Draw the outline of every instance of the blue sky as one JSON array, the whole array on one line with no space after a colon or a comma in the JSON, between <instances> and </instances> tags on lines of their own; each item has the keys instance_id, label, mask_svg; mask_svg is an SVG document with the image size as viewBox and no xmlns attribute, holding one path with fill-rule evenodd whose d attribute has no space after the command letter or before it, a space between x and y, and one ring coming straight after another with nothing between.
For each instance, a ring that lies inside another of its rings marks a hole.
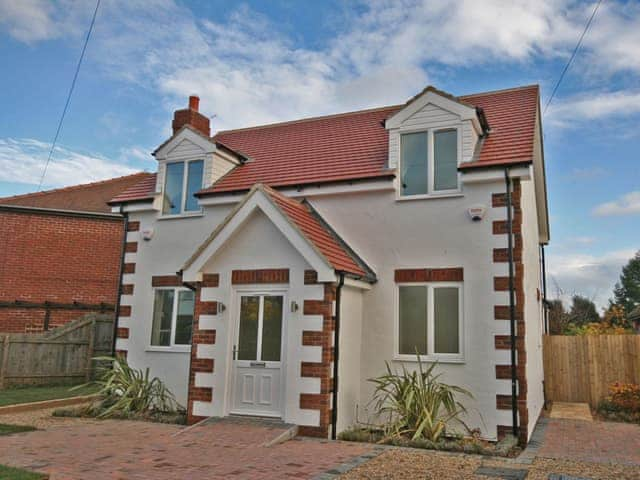
<instances>
[{"instance_id":1,"label":"blue sky","mask_svg":"<svg viewBox=\"0 0 640 480\"><path fill-rule=\"evenodd\" d=\"M211 117L214 130L403 102L429 83L457 95L539 82L544 105L595 4L573 1L451 2L434 0L297 2L292 0L247 2L148 0L103 0L66 120L44 182L46 189L156 168L150 152L169 135L172 110L185 106L188 94L200 94L202 111ZM604 305L622 265L640 246L640 128L640 3L604 0L579 53L543 120L551 221L552 242L548 250L551 293L582 293ZM77 1L0 0L0 57L3 61L0 90L0 197L34 190L37 186L95 4L93 0Z\"/></svg>"}]
</instances>

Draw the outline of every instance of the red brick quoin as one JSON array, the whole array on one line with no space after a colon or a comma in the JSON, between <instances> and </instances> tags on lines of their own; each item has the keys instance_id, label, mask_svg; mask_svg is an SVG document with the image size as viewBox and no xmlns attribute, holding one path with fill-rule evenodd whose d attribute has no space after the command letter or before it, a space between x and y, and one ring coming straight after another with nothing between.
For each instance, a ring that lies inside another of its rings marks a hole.
<instances>
[{"instance_id":1,"label":"red brick quoin","mask_svg":"<svg viewBox=\"0 0 640 480\"><path fill-rule=\"evenodd\" d=\"M118 293L118 282L123 232L123 219L116 218L55 214L42 212L10 210L0 210L0 301L11 302L18 300L35 303L52 302L58 303L115 304ZM45 310L17 308L1 308L0 313L0 332L13 333L38 332L44 328ZM89 312L85 310L54 310L50 311L49 324L50 328L63 325Z\"/></svg>"},{"instance_id":2,"label":"red brick quoin","mask_svg":"<svg viewBox=\"0 0 640 480\"><path fill-rule=\"evenodd\" d=\"M321 383L320 393L300 393L300 409L311 409L320 411L320 420L318 426L299 426L300 435L328 438L331 420L331 400L333 389L333 381L331 367L333 359L333 337L335 326L335 318L333 314L333 307L336 295L336 285L329 283L324 283L324 295L322 300L304 300L303 309L303 315L321 315L323 319L322 331L302 331L302 344L306 346L322 346L322 362L301 362L301 376L319 378ZM305 271L305 279L310 282L313 275Z\"/></svg>"},{"instance_id":3,"label":"red brick quoin","mask_svg":"<svg viewBox=\"0 0 640 480\"><path fill-rule=\"evenodd\" d=\"M514 285L516 304L516 345L518 396L519 439L521 443L526 443L528 430L527 388L524 305L525 300L524 291L524 266L522 262L523 249L522 232L521 187L519 179L514 179L513 183L512 200L513 209L512 226L514 241ZM494 318L499 321L510 321L509 305L494 305ZM509 350L511 345L510 335L496 335L494 341L496 350ZM498 395L496 397L496 409L511 410L511 395ZM496 365L495 375L497 379L511 379L511 365ZM493 259L494 263L508 262L508 248L494 248L493 253ZM493 235L508 235L508 226L506 220L493 222ZM492 208L506 208L506 193L492 194ZM508 291L508 277L493 277L494 291ZM498 439L511 432L511 426L499 425L497 431Z\"/></svg>"},{"instance_id":4,"label":"red brick quoin","mask_svg":"<svg viewBox=\"0 0 640 480\"><path fill-rule=\"evenodd\" d=\"M214 369L214 359L208 359L198 358L197 354L198 350L198 346L203 344L212 345L216 343L216 330L206 330L200 329L200 316L205 315L216 314L217 310L217 302L213 301L201 301L201 290L204 285L217 286L218 282L218 277L216 273L215 275L205 275L202 282L196 283L194 315L192 339L191 358L191 363L189 375L189 380L187 410L187 420L188 424L193 424L206 418L206 417L194 415L193 406L195 401L211 402L213 399L213 391L211 387L197 387L195 384L196 373L200 372L205 373L213 373Z\"/></svg>"}]
</instances>

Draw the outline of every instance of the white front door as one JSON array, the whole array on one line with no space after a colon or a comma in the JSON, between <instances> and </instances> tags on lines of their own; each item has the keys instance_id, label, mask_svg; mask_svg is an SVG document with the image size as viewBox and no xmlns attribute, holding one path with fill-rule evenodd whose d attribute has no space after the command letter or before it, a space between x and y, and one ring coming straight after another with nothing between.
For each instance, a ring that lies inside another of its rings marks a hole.
<instances>
[{"instance_id":1,"label":"white front door","mask_svg":"<svg viewBox=\"0 0 640 480\"><path fill-rule=\"evenodd\" d=\"M284 295L276 293L241 293L239 297L239 303L235 342L233 349L233 369L232 414L240 414L282 417L281 399L283 326L284 308Z\"/></svg>"}]
</instances>

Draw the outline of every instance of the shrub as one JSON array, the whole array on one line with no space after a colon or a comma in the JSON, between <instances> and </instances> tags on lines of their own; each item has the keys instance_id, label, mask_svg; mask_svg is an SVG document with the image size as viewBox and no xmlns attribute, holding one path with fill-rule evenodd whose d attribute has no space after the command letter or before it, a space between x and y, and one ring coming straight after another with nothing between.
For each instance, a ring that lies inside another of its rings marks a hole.
<instances>
[{"instance_id":1,"label":"shrub","mask_svg":"<svg viewBox=\"0 0 640 480\"><path fill-rule=\"evenodd\" d=\"M615 325L609 322L593 322L583 325L577 325L572 323L568 324L564 331L564 335L617 335L634 334L635 332L630 328L625 326Z\"/></svg>"},{"instance_id":2,"label":"shrub","mask_svg":"<svg viewBox=\"0 0 640 480\"><path fill-rule=\"evenodd\" d=\"M458 423L466 427L460 418L467 410L456 398L456 394L472 398L471 393L462 388L440 382L441 374L434 374L435 362L425 370L418 355L418 370L409 372L403 364L401 373L393 372L386 362L387 373L379 377L368 380L376 384L373 399L376 414L386 419L384 430L385 438L409 437L412 441L421 438L436 442L446 434L447 424Z\"/></svg>"},{"instance_id":3,"label":"shrub","mask_svg":"<svg viewBox=\"0 0 640 480\"><path fill-rule=\"evenodd\" d=\"M609 395L607 398L608 402L620 410L631 412L640 412L640 385L627 383L616 382L609 387Z\"/></svg>"},{"instance_id":4,"label":"shrub","mask_svg":"<svg viewBox=\"0 0 640 480\"><path fill-rule=\"evenodd\" d=\"M173 395L160 379L156 377L150 378L149 367L144 370L131 368L124 357L99 357L95 359L99 362L97 381L91 382L99 387L98 394L102 397L101 401L91 406L92 413L99 418L115 417L126 418L136 414L151 414L158 412L168 413L176 412L179 407ZM80 388L86 385L82 385L74 388Z\"/></svg>"},{"instance_id":5,"label":"shrub","mask_svg":"<svg viewBox=\"0 0 640 480\"><path fill-rule=\"evenodd\" d=\"M640 385L634 384L616 382L609 387L609 394L598 406L598 412L606 418L610 420L640 423Z\"/></svg>"}]
</instances>

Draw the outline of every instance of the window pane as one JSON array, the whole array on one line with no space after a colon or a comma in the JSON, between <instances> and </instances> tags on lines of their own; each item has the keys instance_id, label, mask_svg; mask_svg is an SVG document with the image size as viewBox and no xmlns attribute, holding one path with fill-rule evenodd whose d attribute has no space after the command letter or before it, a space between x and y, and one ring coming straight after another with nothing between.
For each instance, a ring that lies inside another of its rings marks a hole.
<instances>
[{"instance_id":1,"label":"window pane","mask_svg":"<svg viewBox=\"0 0 640 480\"><path fill-rule=\"evenodd\" d=\"M179 291L178 296L178 309L176 323L176 329L174 343L178 345L189 345L191 342L193 315L194 314L195 298L194 291Z\"/></svg>"},{"instance_id":2,"label":"window pane","mask_svg":"<svg viewBox=\"0 0 640 480\"><path fill-rule=\"evenodd\" d=\"M183 185L184 165L183 161L178 163L171 163L166 165L166 171L164 192L163 209L163 214L178 214L181 212L182 192Z\"/></svg>"},{"instance_id":3,"label":"window pane","mask_svg":"<svg viewBox=\"0 0 640 480\"><path fill-rule=\"evenodd\" d=\"M434 133L434 190L449 190L458 188L457 159L457 130L448 130Z\"/></svg>"},{"instance_id":4,"label":"window pane","mask_svg":"<svg viewBox=\"0 0 640 480\"><path fill-rule=\"evenodd\" d=\"M258 327L259 305L259 296L241 296L240 318L238 348L238 360L257 360L257 343Z\"/></svg>"},{"instance_id":5,"label":"window pane","mask_svg":"<svg viewBox=\"0 0 640 480\"><path fill-rule=\"evenodd\" d=\"M174 290L156 290L154 300L154 309L152 327L151 345L158 346L170 346L171 330L174 296Z\"/></svg>"},{"instance_id":6,"label":"window pane","mask_svg":"<svg viewBox=\"0 0 640 480\"><path fill-rule=\"evenodd\" d=\"M459 292L457 287L440 287L434 289L434 344L435 353L460 353L459 342Z\"/></svg>"},{"instance_id":7,"label":"window pane","mask_svg":"<svg viewBox=\"0 0 640 480\"><path fill-rule=\"evenodd\" d=\"M190 211L199 210L198 202L194 194L202 189L203 165L203 160L189 162L188 167L187 190L187 194L185 206L185 211Z\"/></svg>"},{"instance_id":8,"label":"window pane","mask_svg":"<svg viewBox=\"0 0 640 480\"><path fill-rule=\"evenodd\" d=\"M426 194L428 175L427 170L428 148L428 137L426 132L406 134L401 135L401 175L402 187L401 191L402 195Z\"/></svg>"},{"instance_id":9,"label":"window pane","mask_svg":"<svg viewBox=\"0 0 640 480\"><path fill-rule=\"evenodd\" d=\"M416 355L416 350L421 354L427 354L427 286L401 286L399 289L399 354L405 354Z\"/></svg>"},{"instance_id":10,"label":"window pane","mask_svg":"<svg viewBox=\"0 0 640 480\"><path fill-rule=\"evenodd\" d=\"M261 361L280 361L282 329L283 305L283 296L264 296L264 307L263 317L262 344Z\"/></svg>"}]
</instances>

